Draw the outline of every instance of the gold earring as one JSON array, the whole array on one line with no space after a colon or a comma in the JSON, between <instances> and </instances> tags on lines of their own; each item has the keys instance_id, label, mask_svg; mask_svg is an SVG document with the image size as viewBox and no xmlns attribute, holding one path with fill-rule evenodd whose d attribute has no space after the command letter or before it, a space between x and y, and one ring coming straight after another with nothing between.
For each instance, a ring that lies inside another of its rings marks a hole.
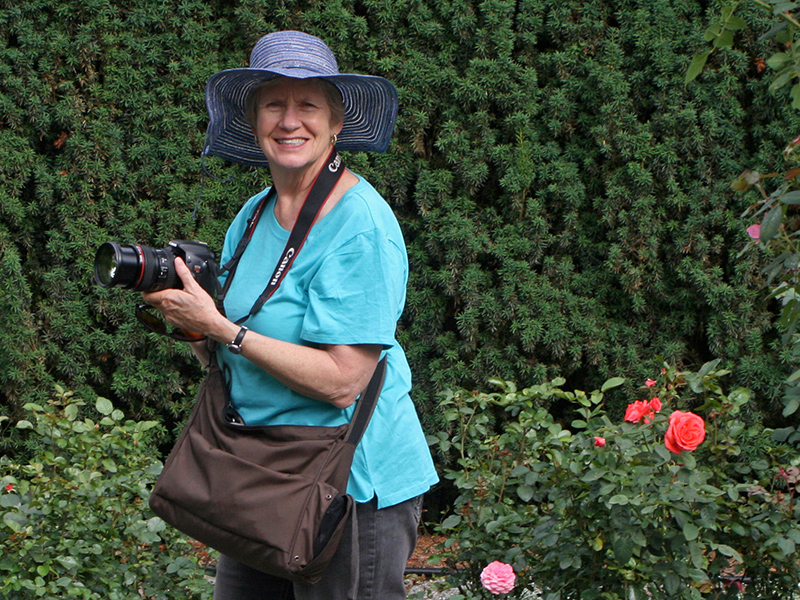
<instances>
[{"instance_id":1,"label":"gold earring","mask_svg":"<svg viewBox=\"0 0 800 600\"><path fill-rule=\"evenodd\" d=\"M338 140L338 138L337 134L334 133L332 136L331 140L331 144L335 146Z\"/></svg>"}]
</instances>

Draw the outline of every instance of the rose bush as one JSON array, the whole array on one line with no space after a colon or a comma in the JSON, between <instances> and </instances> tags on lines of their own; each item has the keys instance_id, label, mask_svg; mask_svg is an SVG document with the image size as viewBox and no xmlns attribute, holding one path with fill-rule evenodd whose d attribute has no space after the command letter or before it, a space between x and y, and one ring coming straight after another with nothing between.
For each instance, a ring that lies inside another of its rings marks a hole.
<instances>
[{"instance_id":1,"label":"rose bush","mask_svg":"<svg viewBox=\"0 0 800 600\"><path fill-rule=\"evenodd\" d=\"M721 598L790 599L800 585L800 498L797 448L777 442L761 424L748 425L742 417L751 397L745 388L724 392L719 379L728 373L712 361L697 372L680 372L666 364L656 384L645 383L640 392L651 400L634 400L635 423L609 414L609 394L621 398L624 380L617 377L595 392L564 391L562 379L520 390L513 383L495 380L500 392L448 391L442 406L448 429L431 436L431 443L453 462L444 475L459 489L450 514L437 528L447 539L435 560L443 560L453 569L448 583L459 590L452 600L492 597L479 578L484 565L497 560L513 566L517 584L508 597L525 598L537 587L544 600L637 600ZM573 409L564 414L565 401ZM558 406L558 417L549 409Z\"/></svg>"},{"instance_id":2,"label":"rose bush","mask_svg":"<svg viewBox=\"0 0 800 600\"><path fill-rule=\"evenodd\" d=\"M66 598L94 600L210 600L214 588L205 578L205 565L210 557L206 550L168 526L150 511L147 501L152 486L162 467L152 438L159 425L153 421L130 421L106 398L98 398L92 408L58 387L55 396L47 403L26 405L27 418L18 422L16 428L36 451L29 460L17 461L7 456L0 457L0 598L6 600L62 600Z\"/></svg>"}]
</instances>

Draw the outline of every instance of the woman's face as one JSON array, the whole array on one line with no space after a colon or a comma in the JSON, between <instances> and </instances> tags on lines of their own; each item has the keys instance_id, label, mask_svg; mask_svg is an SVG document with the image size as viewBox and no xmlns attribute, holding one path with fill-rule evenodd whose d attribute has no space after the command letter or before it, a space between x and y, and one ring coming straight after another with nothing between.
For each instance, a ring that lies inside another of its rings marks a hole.
<instances>
[{"instance_id":1,"label":"woman's face","mask_svg":"<svg viewBox=\"0 0 800 600\"><path fill-rule=\"evenodd\" d=\"M255 134L272 170L306 170L325 160L330 152L332 135L341 132L342 123L332 123L332 112L321 83L313 79L296 79L279 77L270 85L260 91L256 107Z\"/></svg>"}]
</instances>

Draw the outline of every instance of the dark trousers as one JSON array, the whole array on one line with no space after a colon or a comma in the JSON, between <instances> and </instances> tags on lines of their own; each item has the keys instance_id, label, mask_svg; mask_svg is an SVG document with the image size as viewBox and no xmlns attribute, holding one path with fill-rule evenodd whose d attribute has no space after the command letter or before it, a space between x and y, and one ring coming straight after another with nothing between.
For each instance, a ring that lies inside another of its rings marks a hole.
<instances>
[{"instance_id":1,"label":"dark trousers","mask_svg":"<svg viewBox=\"0 0 800 600\"><path fill-rule=\"evenodd\" d=\"M356 520L357 536L353 538L351 526L347 527L333 560L319 582L312 586L301 585L260 572L226 556L220 556L217 569L214 600L404 600L406 596L404 581L405 566L415 547L422 504L422 495L397 505L378 510L376 501L356 505Z\"/></svg>"}]
</instances>

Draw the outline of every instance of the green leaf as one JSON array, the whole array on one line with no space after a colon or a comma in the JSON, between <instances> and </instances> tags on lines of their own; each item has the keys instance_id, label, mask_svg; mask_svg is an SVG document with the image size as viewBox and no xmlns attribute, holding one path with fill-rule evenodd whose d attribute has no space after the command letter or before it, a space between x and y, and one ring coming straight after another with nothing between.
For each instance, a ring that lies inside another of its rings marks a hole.
<instances>
[{"instance_id":1,"label":"green leaf","mask_svg":"<svg viewBox=\"0 0 800 600\"><path fill-rule=\"evenodd\" d=\"M524 485L517 487L517 494L523 502L528 502L532 499L534 492L533 488L529 486Z\"/></svg>"},{"instance_id":2,"label":"green leaf","mask_svg":"<svg viewBox=\"0 0 800 600\"><path fill-rule=\"evenodd\" d=\"M103 415L109 415L115 410L111 401L107 399L102 397L98 397L96 403L96 407L97 411Z\"/></svg>"},{"instance_id":3,"label":"green leaf","mask_svg":"<svg viewBox=\"0 0 800 600\"><path fill-rule=\"evenodd\" d=\"M443 521L441 525L443 529L452 529L459 525L462 519L460 515L451 515Z\"/></svg>"},{"instance_id":4,"label":"green leaf","mask_svg":"<svg viewBox=\"0 0 800 600\"><path fill-rule=\"evenodd\" d=\"M741 564L743 562L743 558L736 550L729 546L722 544L714 545L714 548L722 554L733 559Z\"/></svg>"},{"instance_id":5,"label":"green leaf","mask_svg":"<svg viewBox=\"0 0 800 600\"><path fill-rule=\"evenodd\" d=\"M730 183L730 188L735 191L745 191L760 180L760 172L747 170ZM757 177L755 181L752 181L754 173Z\"/></svg>"},{"instance_id":6,"label":"green leaf","mask_svg":"<svg viewBox=\"0 0 800 600\"><path fill-rule=\"evenodd\" d=\"M58 556L55 560L61 564L65 569L72 569L78 566L78 560L72 556Z\"/></svg>"},{"instance_id":7,"label":"green leaf","mask_svg":"<svg viewBox=\"0 0 800 600\"><path fill-rule=\"evenodd\" d=\"M70 404L65 408L64 413L66 417L69 421L73 421L77 418L78 412L78 406L75 404Z\"/></svg>"},{"instance_id":8,"label":"green leaf","mask_svg":"<svg viewBox=\"0 0 800 600\"><path fill-rule=\"evenodd\" d=\"M695 457L693 453L689 451L681 453L681 459L684 465L684 467L690 471L693 471L697 465Z\"/></svg>"},{"instance_id":9,"label":"green leaf","mask_svg":"<svg viewBox=\"0 0 800 600\"><path fill-rule=\"evenodd\" d=\"M20 499L19 495L15 494L5 494L0 497L0 507L8 508L20 505Z\"/></svg>"},{"instance_id":10,"label":"green leaf","mask_svg":"<svg viewBox=\"0 0 800 600\"><path fill-rule=\"evenodd\" d=\"M609 499L608 504L611 505L625 505L629 504L629 499L626 495L622 494L618 494Z\"/></svg>"},{"instance_id":11,"label":"green leaf","mask_svg":"<svg viewBox=\"0 0 800 600\"><path fill-rule=\"evenodd\" d=\"M712 44L715 48L719 48L730 47L733 45L733 31L727 30L722 31L718 37L714 40Z\"/></svg>"},{"instance_id":12,"label":"green leaf","mask_svg":"<svg viewBox=\"0 0 800 600\"><path fill-rule=\"evenodd\" d=\"M26 420L21 420L17 423L16 427L19 429L34 429L33 425L30 421Z\"/></svg>"},{"instance_id":13,"label":"green leaf","mask_svg":"<svg viewBox=\"0 0 800 600\"><path fill-rule=\"evenodd\" d=\"M725 24L725 28L731 31L738 31L743 29L747 27L746 21L738 16L734 15L729 18Z\"/></svg>"},{"instance_id":14,"label":"green leaf","mask_svg":"<svg viewBox=\"0 0 800 600\"><path fill-rule=\"evenodd\" d=\"M677 597L682 586L681 583L681 579L679 575L673 571L669 571L664 578L664 582L665 588L669 597Z\"/></svg>"},{"instance_id":15,"label":"green leaf","mask_svg":"<svg viewBox=\"0 0 800 600\"><path fill-rule=\"evenodd\" d=\"M786 405L782 412L782 416L786 417L791 415L795 413L800 407L800 398L792 398Z\"/></svg>"},{"instance_id":16,"label":"green leaf","mask_svg":"<svg viewBox=\"0 0 800 600\"><path fill-rule=\"evenodd\" d=\"M615 377L606 381L602 386L601 391L605 392L611 389L621 386L626 380L625 378L621 377Z\"/></svg>"},{"instance_id":17,"label":"green leaf","mask_svg":"<svg viewBox=\"0 0 800 600\"><path fill-rule=\"evenodd\" d=\"M153 517L147 521L147 528L149 531L157 533L165 530L167 526L165 521L158 517Z\"/></svg>"},{"instance_id":18,"label":"green leaf","mask_svg":"<svg viewBox=\"0 0 800 600\"><path fill-rule=\"evenodd\" d=\"M654 451L664 462L671 460L672 457L670 452L663 444L659 444L654 447Z\"/></svg>"},{"instance_id":19,"label":"green leaf","mask_svg":"<svg viewBox=\"0 0 800 600\"><path fill-rule=\"evenodd\" d=\"M712 41L721 33L722 29L722 25L718 23L713 23L704 33L704 41Z\"/></svg>"},{"instance_id":20,"label":"green leaf","mask_svg":"<svg viewBox=\"0 0 800 600\"><path fill-rule=\"evenodd\" d=\"M791 56L786 53L780 52L774 54L766 60L766 64L773 70L778 71L782 69L792 61Z\"/></svg>"},{"instance_id":21,"label":"green leaf","mask_svg":"<svg viewBox=\"0 0 800 600\"><path fill-rule=\"evenodd\" d=\"M777 543L785 558L794 554L796 549L796 545L794 541L788 538L779 538Z\"/></svg>"},{"instance_id":22,"label":"green leaf","mask_svg":"<svg viewBox=\"0 0 800 600\"><path fill-rule=\"evenodd\" d=\"M796 76L795 68L786 68L781 71L773 81L768 88L769 93L774 93Z\"/></svg>"},{"instance_id":23,"label":"green leaf","mask_svg":"<svg viewBox=\"0 0 800 600\"><path fill-rule=\"evenodd\" d=\"M701 545L695 542L690 542L689 545L690 554L692 562L695 568L700 569L704 569L706 565L706 558L703 549Z\"/></svg>"},{"instance_id":24,"label":"green leaf","mask_svg":"<svg viewBox=\"0 0 800 600\"><path fill-rule=\"evenodd\" d=\"M687 71L684 83L687 84L694 80L702 71L712 50L694 55Z\"/></svg>"},{"instance_id":25,"label":"green leaf","mask_svg":"<svg viewBox=\"0 0 800 600\"><path fill-rule=\"evenodd\" d=\"M782 219L783 211L780 205L776 205L765 216L761 223L761 227L759 241L765 244L769 242L778 232Z\"/></svg>"},{"instance_id":26,"label":"green leaf","mask_svg":"<svg viewBox=\"0 0 800 600\"><path fill-rule=\"evenodd\" d=\"M3 515L3 521L7 527L8 527L15 533L20 533L22 529L21 525L13 513L7 513Z\"/></svg>"},{"instance_id":27,"label":"green leaf","mask_svg":"<svg viewBox=\"0 0 800 600\"><path fill-rule=\"evenodd\" d=\"M773 8L773 15L779 15L783 13L793 11L798 8L798 4L793 2L775 2Z\"/></svg>"},{"instance_id":28,"label":"green leaf","mask_svg":"<svg viewBox=\"0 0 800 600\"><path fill-rule=\"evenodd\" d=\"M605 475L607 471L600 469L591 469L587 474L582 477L582 481L589 483L593 482L599 479Z\"/></svg>"},{"instance_id":29,"label":"green leaf","mask_svg":"<svg viewBox=\"0 0 800 600\"><path fill-rule=\"evenodd\" d=\"M690 522L686 522L683 527L683 533L684 537L687 541L691 541L696 540L699 534L699 528Z\"/></svg>"},{"instance_id":30,"label":"green leaf","mask_svg":"<svg viewBox=\"0 0 800 600\"><path fill-rule=\"evenodd\" d=\"M783 204L792 205L800 205L800 191L794 191L787 193L777 199ZM796 87L800 86L798 83Z\"/></svg>"},{"instance_id":31,"label":"green leaf","mask_svg":"<svg viewBox=\"0 0 800 600\"><path fill-rule=\"evenodd\" d=\"M622 565L626 565L631 560L633 553L634 545L630 537L623 537L621 536L614 541L613 545L613 549L616 560Z\"/></svg>"}]
</instances>

